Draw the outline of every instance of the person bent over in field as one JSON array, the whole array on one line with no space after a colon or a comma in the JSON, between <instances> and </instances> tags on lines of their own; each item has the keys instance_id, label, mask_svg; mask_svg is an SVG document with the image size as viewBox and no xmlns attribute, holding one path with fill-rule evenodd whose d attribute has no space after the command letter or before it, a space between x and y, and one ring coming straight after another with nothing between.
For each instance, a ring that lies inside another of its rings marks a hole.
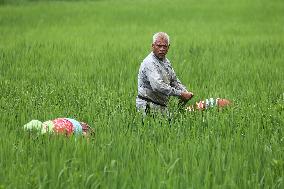
<instances>
[{"instance_id":1,"label":"person bent over in field","mask_svg":"<svg viewBox=\"0 0 284 189\"><path fill-rule=\"evenodd\" d=\"M138 95L136 98L136 106L137 110L145 115L147 113L151 111L158 111L163 113L167 113L167 107L168 101L170 96L174 96L179 97L182 101L186 102L193 97L193 93L188 91L184 85L180 81L177 77L173 68L170 62L166 57L170 46L170 40L169 35L163 32L159 32L153 35L152 51L143 61L140 66L138 77Z\"/></svg>"},{"instance_id":2,"label":"person bent over in field","mask_svg":"<svg viewBox=\"0 0 284 189\"><path fill-rule=\"evenodd\" d=\"M62 134L67 136L76 135L82 135L87 137L94 134L94 130L86 123L77 121L77 120L69 118L57 118L57 119L45 121L46 122L42 122L38 120L33 120L28 123L24 125L24 129L27 130L35 130L39 132L41 134L51 133L56 134Z\"/></svg>"},{"instance_id":3,"label":"person bent over in field","mask_svg":"<svg viewBox=\"0 0 284 189\"><path fill-rule=\"evenodd\" d=\"M225 107L231 104L232 104L230 100L226 99L219 98L213 99L215 98L210 98L208 99L207 99L197 102L193 105L191 105L187 107L186 106L186 110L191 112L192 111L201 110L201 111L214 107L218 107L220 108Z\"/></svg>"}]
</instances>

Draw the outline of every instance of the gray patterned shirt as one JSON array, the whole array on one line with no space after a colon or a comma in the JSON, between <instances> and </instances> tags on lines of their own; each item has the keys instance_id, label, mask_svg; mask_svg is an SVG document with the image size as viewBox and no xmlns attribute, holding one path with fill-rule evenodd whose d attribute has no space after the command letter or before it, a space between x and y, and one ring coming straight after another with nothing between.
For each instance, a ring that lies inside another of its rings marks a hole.
<instances>
[{"instance_id":1,"label":"gray patterned shirt","mask_svg":"<svg viewBox=\"0 0 284 189\"><path fill-rule=\"evenodd\" d=\"M148 102L138 97L142 97L156 103L156 104L160 104L166 106L168 102L169 96L180 96L181 92L187 91L185 86L183 86L177 77L168 59L160 60L155 56L152 51L143 61L141 64L138 75L138 95L136 100L136 104L137 108L143 106L143 102L145 105Z\"/></svg>"}]
</instances>

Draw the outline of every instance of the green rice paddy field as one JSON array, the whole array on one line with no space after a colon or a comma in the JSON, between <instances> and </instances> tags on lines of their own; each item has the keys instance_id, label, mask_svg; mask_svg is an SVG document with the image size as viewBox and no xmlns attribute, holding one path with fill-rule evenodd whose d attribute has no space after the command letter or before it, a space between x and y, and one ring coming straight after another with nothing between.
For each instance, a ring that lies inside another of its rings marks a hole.
<instances>
[{"instance_id":1,"label":"green rice paddy field","mask_svg":"<svg viewBox=\"0 0 284 189\"><path fill-rule=\"evenodd\" d=\"M284 188L284 0L279 0L154 0L53 1L0 0L0 188L190 188ZM188 112L180 111L174 98L170 100L171 122L163 117L154 118L146 117L143 125L141 119L135 108L135 98L137 94L137 74L141 62L151 50L152 35L159 31L165 31L171 36L171 47L168 56L179 78L195 96L191 103L209 97L223 97L234 101L233 106L222 110L213 109L203 112ZM39 135L23 131L22 126L33 119L44 121L58 117L70 117L87 122L95 129L96 135L88 140L78 137Z\"/></svg>"}]
</instances>

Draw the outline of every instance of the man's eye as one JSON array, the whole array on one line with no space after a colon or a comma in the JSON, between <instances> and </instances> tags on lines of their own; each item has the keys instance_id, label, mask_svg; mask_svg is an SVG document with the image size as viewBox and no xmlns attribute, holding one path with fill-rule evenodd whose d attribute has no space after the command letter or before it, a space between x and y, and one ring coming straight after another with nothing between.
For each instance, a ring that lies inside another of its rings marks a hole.
<instances>
[{"instance_id":1,"label":"man's eye","mask_svg":"<svg viewBox=\"0 0 284 189\"><path fill-rule=\"evenodd\" d=\"M169 46L165 45L157 45L157 47L161 48L162 47L167 48Z\"/></svg>"}]
</instances>

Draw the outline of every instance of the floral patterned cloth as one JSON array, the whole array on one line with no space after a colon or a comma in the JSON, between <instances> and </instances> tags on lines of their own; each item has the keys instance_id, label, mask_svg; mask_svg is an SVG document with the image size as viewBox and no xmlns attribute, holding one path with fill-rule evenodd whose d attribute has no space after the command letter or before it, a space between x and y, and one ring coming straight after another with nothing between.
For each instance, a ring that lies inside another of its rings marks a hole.
<instances>
[{"instance_id":1,"label":"floral patterned cloth","mask_svg":"<svg viewBox=\"0 0 284 189\"><path fill-rule=\"evenodd\" d=\"M41 134L50 133L65 134L69 136L69 135L76 134L85 134L89 132L90 132L90 126L87 124L83 122L80 122L74 119L68 118L56 118L56 119L43 122L43 123L37 120L33 120L31 121L25 125L24 124L24 129L29 130L33 130L31 129L38 130L41 132Z\"/></svg>"}]
</instances>

